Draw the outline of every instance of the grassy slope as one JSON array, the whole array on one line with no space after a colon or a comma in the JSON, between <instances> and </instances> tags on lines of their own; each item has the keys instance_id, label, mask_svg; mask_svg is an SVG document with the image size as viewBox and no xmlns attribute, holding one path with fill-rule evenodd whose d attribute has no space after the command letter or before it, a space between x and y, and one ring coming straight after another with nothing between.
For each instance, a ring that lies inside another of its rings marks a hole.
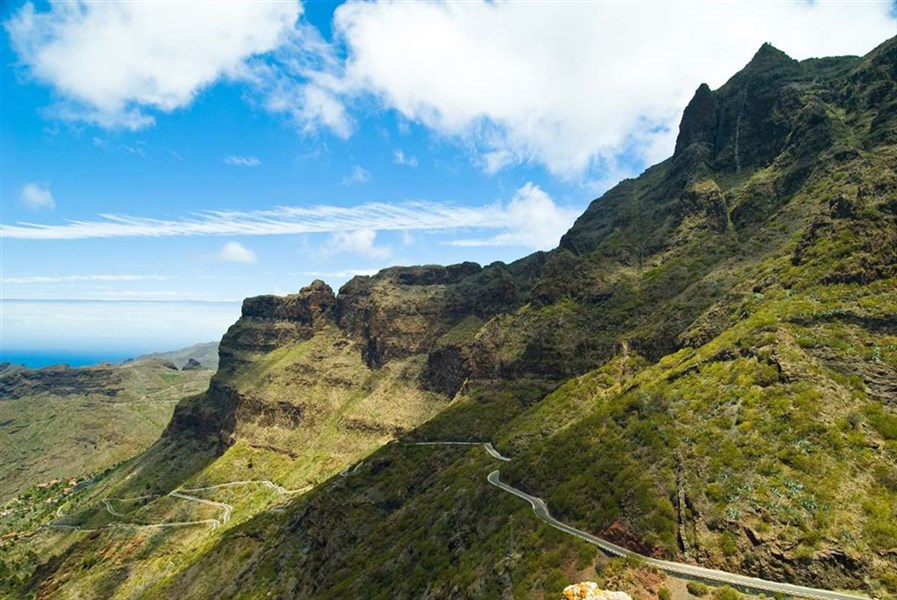
<instances>
[{"instance_id":1,"label":"grassy slope","mask_svg":"<svg viewBox=\"0 0 897 600\"><path fill-rule=\"evenodd\" d=\"M302 426L278 421L278 415L263 411L241 415L233 444L219 457L209 443L198 439L191 448L162 438L149 452L119 467L64 506L63 513L72 510L61 522L99 531L95 534L42 532L32 538L27 551L42 553L43 569L57 572L49 587L67 593L127 598L154 588L162 580L177 576L245 522L283 505L298 494L282 494L258 483L200 492L193 495L234 506L232 521L214 532L202 526L160 530L104 529L113 521L144 524L220 518L220 509L162 495L176 486L191 488L237 481L271 480L290 490L309 490L394 438L396 433L410 429L439 412L447 403L446 398L420 390L415 384L422 365L420 356L390 363L387 368L371 371L331 325L306 342L290 345L247 359L248 366L232 375L219 376L219 382L243 396L249 406L283 403L300 408ZM22 549L11 551L7 568L26 578L37 562ZM123 517L112 517L100 503L101 497L132 498L153 495L147 500L114 502ZM89 573L83 572L83 565L90 565ZM192 402L210 402L197 398Z\"/></svg>"},{"instance_id":2,"label":"grassy slope","mask_svg":"<svg viewBox=\"0 0 897 600\"><path fill-rule=\"evenodd\" d=\"M139 360L114 368L122 378L120 393L113 397L98 393L60 396L49 391L14 399L0 399L0 501L5 501L32 485L55 479L65 479L103 470L143 451L155 441L171 417L175 404L186 396L202 392L207 386L212 372L204 370L181 372L169 369L152 360Z\"/></svg>"}]
</instances>

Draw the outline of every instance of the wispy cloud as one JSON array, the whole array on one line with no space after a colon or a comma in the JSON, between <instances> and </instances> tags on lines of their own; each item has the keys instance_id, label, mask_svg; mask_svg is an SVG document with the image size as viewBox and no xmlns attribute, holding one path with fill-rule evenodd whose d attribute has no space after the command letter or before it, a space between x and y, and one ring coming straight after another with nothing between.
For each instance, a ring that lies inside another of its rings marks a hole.
<instances>
[{"instance_id":1,"label":"wispy cloud","mask_svg":"<svg viewBox=\"0 0 897 600\"><path fill-rule=\"evenodd\" d=\"M364 183L370 180L372 176L370 172L360 166L355 165L349 174L343 178L342 183L344 185L350 185Z\"/></svg>"},{"instance_id":2,"label":"wispy cloud","mask_svg":"<svg viewBox=\"0 0 897 600\"><path fill-rule=\"evenodd\" d=\"M322 205L307 207L285 206L255 211L208 211L168 220L123 215L105 214L94 220L69 221L59 224L20 223L14 225L0 224L0 238L45 240L135 237L291 235L301 234L370 231L497 230L506 236L493 239L462 242L457 244L513 245L537 248L550 247L573 221L578 211L557 206L549 195L533 184L527 184L517 191L510 202L468 207L455 204L412 201L401 203L368 203L351 207Z\"/></svg>"},{"instance_id":3,"label":"wispy cloud","mask_svg":"<svg viewBox=\"0 0 897 600\"><path fill-rule=\"evenodd\" d=\"M170 277L159 275L110 274L112 275L100 274L86 274L88 275L44 276L32 276L10 277L0 278L0 283L11 285L24 285L54 283L79 282L125 282L151 280L164 280Z\"/></svg>"},{"instance_id":4,"label":"wispy cloud","mask_svg":"<svg viewBox=\"0 0 897 600\"><path fill-rule=\"evenodd\" d=\"M253 168L261 166L262 163L260 159L254 156L242 156L232 155L225 158L223 162L229 165L234 166L248 167Z\"/></svg>"},{"instance_id":5,"label":"wispy cloud","mask_svg":"<svg viewBox=\"0 0 897 600\"><path fill-rule=\"evenodd\" d=\"M394 158L393 162L399 165L411 167L418 167L418 160L415 156L407 155L401 150L396 150L394 153Z\"/></svg>"},{"instance_id":6,"label":"wispy cloud","mask_svg":"<svg viewBox=\"0 0 897 600\"><path fill-rule=\"evenodd\" d=\"M33 210L39 210L44 209L55 210L56 204L48 184L27 183L20 191L20 201L27 207Z\"/></svg>"}]
</instances>

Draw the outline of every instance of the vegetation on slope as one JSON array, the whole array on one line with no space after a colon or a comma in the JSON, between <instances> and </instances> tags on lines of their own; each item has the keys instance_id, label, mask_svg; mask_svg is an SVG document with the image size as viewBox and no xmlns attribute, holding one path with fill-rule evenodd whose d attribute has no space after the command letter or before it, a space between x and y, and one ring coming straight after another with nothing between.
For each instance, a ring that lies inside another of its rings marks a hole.
<instances>
[{"instance_id":1,"label":"vegetation on slope","mask_svg":"<svg viewBox=\"0 0 897 600\"><path fill-rule=\"evenodd\" d=\"M320 282L291 297L248 299L242 319L222 341L222 368L207 393L180 404L164 437L144 456L112 473L73 507L71 522L99 528L113 519L99 504L101 495L138 495L237 479L275 479L282 485L315 487L283 501L250 486L210 491L205 498L234 505L233 521L215 531L179 530L152 533L116 528L62 535L52 556L42 535L25 591L112 597L379 597L470 598L507 593L517 598L552 597L568 581L602 566L592 550L544 526L524 504L484 482L494 463L480 449L384 444L389 440L492 440L515 460L502 467L503 476L547 500L559 517L645 553L820 587L865 590L883 598L896 595L897 419L897 88L897 41L891 39L866 57L794 61L768 45L719 91L701 86L685 112L674 156L595 200L554 252L537 254L511 265L396 268L348 283L337 298ZM161 497L124 513L127 519L206 518L216 510Z\"/></svg>"},{"instance_id":2,"label":"vegetation on slope","mask_svg":"<svg viewBox=\"0 0 897 600\"><path fill-rule=\"evenodd\" d=\"M180 371L153 359L141 359L120 365L76 368L56 367L34 370L9 365L0 373L0 501L5 501L33 485L54 480L65 480L108 468L142 452L156 440L169 421L176 403L188 396L200 393L207 388L212 371L203 369Z\"/></svg>"}]
</instances>

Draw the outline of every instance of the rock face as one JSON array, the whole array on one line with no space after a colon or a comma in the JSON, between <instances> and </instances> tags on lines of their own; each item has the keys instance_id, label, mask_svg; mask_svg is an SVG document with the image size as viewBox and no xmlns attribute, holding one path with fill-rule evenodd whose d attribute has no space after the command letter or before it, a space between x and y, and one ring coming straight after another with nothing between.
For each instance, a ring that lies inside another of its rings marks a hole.
<instances>
[{"instance_id":1,"label":"rock face","mask_svg":"<svg viewBox=\"0 0 897 600\"><path fill-rule=\"evenodd\" d=\"M621 591L617 591L601 590L596 582L582 582L567 586L562 593L565 600L632 600L630 595Z\"/></svg>"},{"instance_id":2,"label":"rock face","mask_svg":"<svg viewBox=\"0 0 897 600\"><path fill-rule=\"evenodd\" d=\"M320 280L316 280L296 294L280 297L269 295L248 298L243 302L241 319L227 331L219 346L220 368L233 370L241 361L241 353L266 352L282 346L311 338L314 333L335 320L336 297L330 287Z\"/></svg>"}]
</instances>

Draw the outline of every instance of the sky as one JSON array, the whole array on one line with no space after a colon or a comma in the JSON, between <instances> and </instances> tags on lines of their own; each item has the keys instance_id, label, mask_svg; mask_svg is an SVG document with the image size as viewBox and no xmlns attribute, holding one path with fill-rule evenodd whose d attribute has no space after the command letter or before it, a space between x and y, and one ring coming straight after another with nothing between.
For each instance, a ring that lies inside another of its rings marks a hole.
<instances>
[{"instance_id":1,"label":"sky","mask_svg":"<svg viewBox=\"0 0 897 600\"><path fill-rule=\"evenodd\" d=\"M337 289L351 277L399 264L511 261L537 250L549 250L591 201L622 178L634 176L672 153L682 109L702 81L717 89L746 62L767 41L795 58L866 53L897 32L894 2L393 2L384 0L337 2L270 2L3 2L0 6L0 352L4 361L28 355L125 356L217 339L239 315L240 300L251 295L292 293L319 277Z\"/></svg>"}]
</instances>

